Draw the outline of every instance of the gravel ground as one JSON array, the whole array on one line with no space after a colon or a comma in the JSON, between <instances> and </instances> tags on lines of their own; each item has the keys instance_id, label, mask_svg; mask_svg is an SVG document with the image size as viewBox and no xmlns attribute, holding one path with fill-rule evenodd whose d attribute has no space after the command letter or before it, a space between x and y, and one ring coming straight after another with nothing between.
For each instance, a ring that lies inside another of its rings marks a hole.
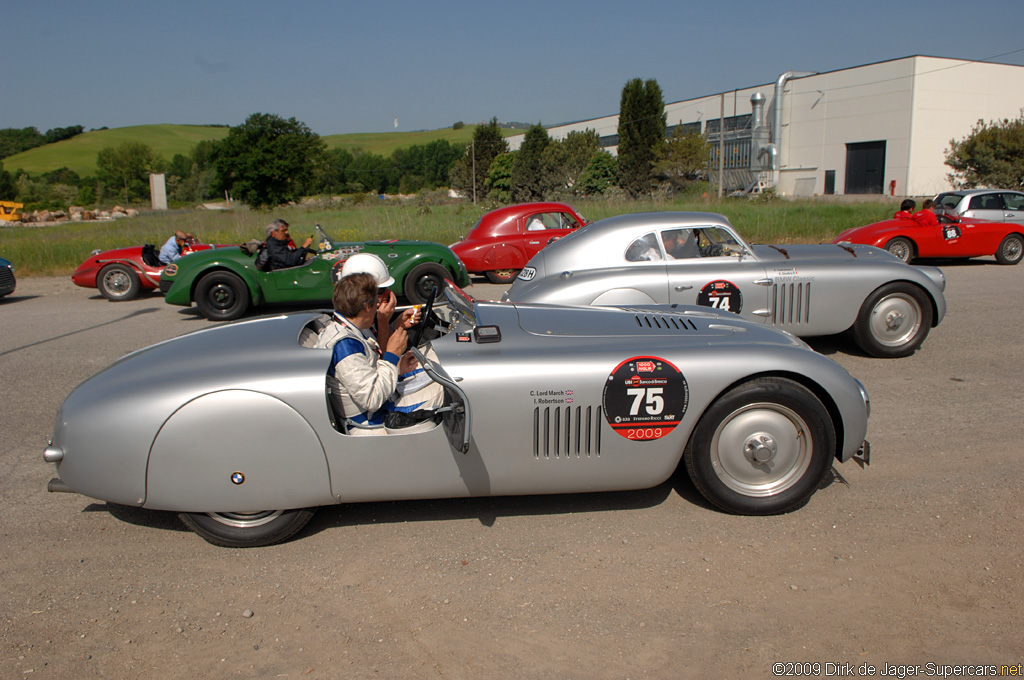
<instances>
[{"instance_id":1,"label":"gravel ground","mask_svg":"<svg viewBox=\"0 0 1024 680\"><path fill-rule=\"evenodd\" d=\"M14 295L0 301L0 514L4 556L0 567L0 677L305 678L583 678L772 677L774 663L820 663L782 669L819 677L845 663L862 677L899 665L1018 664L1024 661L1022 494L1022 285L1023 268L978 262L942 265L949 279L949 315L913 357L888 361L864 357L845 336L811 342L863 381L872 397L872 466L840 465L842 477L817 493L806 507L788 515L762 518L728 516L707 506L683 475L651 490L587 495L381 503L324 507L293 541L263 549L233 550L214 547L188 531L170 514L112 506L77 495L44 492L53 471L40 457L60 402L76 384L129 351L209 324L192 310L166 306L157 294L117 305L64 279L23 279ZM479 284L470 292L495 298L501 288Z\"/></svg>"}]
</instances>

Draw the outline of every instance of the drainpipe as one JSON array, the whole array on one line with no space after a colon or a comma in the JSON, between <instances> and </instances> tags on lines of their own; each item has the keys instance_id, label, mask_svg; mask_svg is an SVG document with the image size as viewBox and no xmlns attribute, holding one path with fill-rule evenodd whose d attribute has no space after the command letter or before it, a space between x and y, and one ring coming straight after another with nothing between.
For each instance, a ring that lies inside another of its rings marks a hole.
<instances>
[{"instance_id":1,"label":"drainpipe","mask_svg":"<svg viewBox=\"0 0 1024 680\"><path fill-rule=\"evenodd\" d=\"M782 104L784 87L786 82L793 78L815 75L818 72L788 71L779 76L775 85L774 92L774 119L772 133L772 143L769 147L769 152L771 159L771 168L774 174L778 169L778 161L781 144L782 120Z\"/></svg>"}]
</instances>

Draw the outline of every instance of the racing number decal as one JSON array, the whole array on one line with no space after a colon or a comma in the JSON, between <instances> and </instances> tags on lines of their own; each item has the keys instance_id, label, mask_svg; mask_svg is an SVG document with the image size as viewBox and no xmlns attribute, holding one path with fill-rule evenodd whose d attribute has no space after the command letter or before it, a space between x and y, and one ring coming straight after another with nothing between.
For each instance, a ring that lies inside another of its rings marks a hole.
<instances>
[{"instance_id":1,"label":"racing number decal","mask_svg":"<svg viewBox=\"0 0 1024 680\"><path fill-rule=\"evenodd\" d=\"M943 227L943 236L944 240L949 241L955 240L961 237L961 231L959 227L950 225L946 225L948 226Z\"/></svg>"},{"instance_id":2,"label":"racing number decal","mask_svg":"<svg viewBox=\"0 0 1024 680\"><path fill-rule=\"evenodd\" d=\"M606 420L618 434L628 439L641 441L659 439L667 435L680 423L688 404L688 384L678 368L666 360L656 357L641 356L629 359L619 364L608 377L602 397L602 407Z\"/></svg>"},{"instance_id":3,"label":"racing number decal","mask_svg":"<svg viewBox=\"0 0 1024 680\"><path fill-rule=\"evenodd\" d=\"M696 304L739 314L742 308L742 296L739 287L727 280L717 280L708 283L699 291Z\"/></svg>"}]
</instances>

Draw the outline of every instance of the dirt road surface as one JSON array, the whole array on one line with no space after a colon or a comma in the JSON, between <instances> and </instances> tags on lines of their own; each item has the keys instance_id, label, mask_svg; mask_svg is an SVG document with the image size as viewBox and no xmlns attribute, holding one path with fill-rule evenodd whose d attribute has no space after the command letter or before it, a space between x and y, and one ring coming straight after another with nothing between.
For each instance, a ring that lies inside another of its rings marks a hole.
<instances>
[{"instance_id":1,"label":"dirt road surface","mask_svg":"<svg viewBox=\"0 0 1024 680\"><path fill-rule=\"evenodd\" d=\"M1024 269L983 262L943 265L949 280L947 317L913 357L895 360L868 359L842 336L811 342L863 381L872 397L872 465L864 471L851 462L838 467L847 484L835 480L796 513L764 518L729 516L707 506L683 474L657 488L635 492L564 496L377 503L322 508L295 540L250 551L217 548L186 530L172 514L116 507L73 494L49 494L44 487L55 471L41 459L60 402L75 385L129 351L209 324L194 312L167 305L156 295L114 304L64 278L20 280L16 294L0 303L0 677L5 678L598 678L774 677L773 664L820 664L780 670L822 677L846 668L883 674L886 666L1004 664L1024 663L1024 471L1021 372L1024 361ZM480 297L498 296L501 289L480 284L472 289Z\"/></svg>"}]
</instances>

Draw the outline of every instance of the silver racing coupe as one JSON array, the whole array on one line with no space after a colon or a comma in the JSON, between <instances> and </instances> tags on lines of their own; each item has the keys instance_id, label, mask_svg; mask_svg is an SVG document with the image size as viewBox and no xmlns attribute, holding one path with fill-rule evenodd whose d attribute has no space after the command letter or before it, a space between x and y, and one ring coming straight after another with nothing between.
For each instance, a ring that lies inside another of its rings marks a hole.
<instances>
[{"instance_id":1,"label":"silver racing coupe","mask_svg":"<svg viewBox=\"0 0 1024 680\"><path fill-rule=\"evenodd\" d=\"M283 541L301 529L318 506L367 501L629 490L658 486L682 466L709 502L728 512L757 515L786 512L807 503L836 462L867 459L868 396L859 382L831 360L814 352L793 335L722 312L692 307L672 310L542 306L476 301L449 282L435 310L428 302L421 325L409 334L429 377L443 386L447 397L427 432L353 437L325 380L331 351L313 346L329 316L319 312L302 312L232 323L195 332L133 352L78 386L64 401L43 459L57 466L49 490L75 492L114 503L179 513L185 524L214 544L241 548Z\"/></svg>"},{"instance_id":2,"label":"silver racing coupe","mask_svg":"<svg viewBox=\"0 0 1024 680\"><path fill-rule=\"evenodd\" d=\"M826 244L748 245L723 215L707 213L665 212L623 215L588 224L545 248L531 259L502 299L514 302L572 305L700 305L731 312L753 321L776 326L802 337L829 335L850 330L857 344L868 354L879 357L902 357L913 353L945 315L945 277L938 268L911 266L879 248L864 245Z\"/></svg>"}]
</instances>

